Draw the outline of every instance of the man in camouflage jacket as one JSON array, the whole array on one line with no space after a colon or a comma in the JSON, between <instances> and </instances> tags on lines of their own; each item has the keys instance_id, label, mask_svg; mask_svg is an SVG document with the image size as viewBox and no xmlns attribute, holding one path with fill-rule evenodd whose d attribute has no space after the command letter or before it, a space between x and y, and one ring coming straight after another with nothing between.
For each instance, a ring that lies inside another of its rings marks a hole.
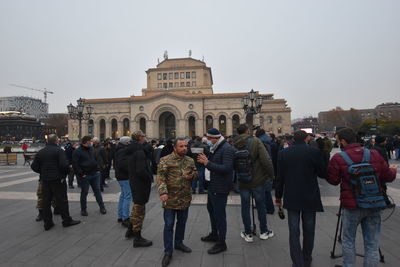
<instances>
[{"instance_id":1,"label":"man in camouflage jacket","mask_svg":"<svg viewBox=\"0 0 400 267\"><path fill-rule=\"evenodd\" d=\"M165 254L162 262L162 266L166 266L170 263L173 251L173 240L175 217L177 218L175 233L175 249L188 253L192 250L183 244L184 235L186 222L188 217L188 209L192 200L191 187L192 180L197 177L197 170L193 159L187 156L186 157L188 143L185 139L177 138L174 144L174 152L160 159L158 167L157 180L158 190L164 210L164 240Z\"/></svg>"}]
</instances>

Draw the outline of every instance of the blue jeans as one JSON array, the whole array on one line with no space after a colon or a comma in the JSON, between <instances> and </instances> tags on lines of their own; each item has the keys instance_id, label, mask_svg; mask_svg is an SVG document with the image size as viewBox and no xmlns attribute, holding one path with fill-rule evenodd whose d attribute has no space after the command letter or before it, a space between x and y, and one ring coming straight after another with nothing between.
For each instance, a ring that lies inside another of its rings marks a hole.
<instances>
[{"instance_id":1,"label":"blue jeans","mask_svg":"<svg viewBox=\"0 0 400 267\"><path fill-rule=\"evenodd\" d=\"M356 251L355 244L356 233L358 225L361 223L361 225L364 243L364 267L372 267L378 266L379 260L379 239L381 224L381 209L361 209L353 210L343 209L342 221L343 225L342 241L343 263L343 267L351 267L355 266Z\"/></svg>"},{"instance_id":2,"label":"blue jeans","mask_svg":"<svg viewBox=\"0 0 400 267\"><path fill-rule=\"evenodd\" d=\"M87 206L87 197L90 185L93 191L97 202L100 207L104 207L104 204L100 190L100 172L96 172L95 174L86 176L81 178L81 193L80 198L81 210L86 210Z\"/></svg>"},{"instance_id":3,"label":"blue jeans","mask_svg":"<svg viewBox=\"0 0 400 267\"><path fill-rule=\"evenodd\" d=\"M265 203L265 184L257 187L250 190L246 189L240 189L241 205L241 214L246 234L252 234L251 224L250 211L251 193L255 200L260 228L260 233L264 233L268 231L267 224L266 212Z\"/></svg>"},{"instance_id":4,"label":"blue jeans","mask_svg":"<svg viewBox=\"0 0 400 267\"><path fill-rule=\"evenodd\" d=\"M316 213L315 211L304 211L288 210L289 241L291 258L293 263L292 267L302 267L306 264L310 264L312 260L312 253L314 244ZM302 221L303 239L303 246L301 246L300 241L300 217Z\"/></svg>"},{"instance_id":5,"label":"blue jeans","mask_svg":"<svg viewBox=\"0 0 400 267\"><path fill-rule=\"evenodd\" d=\"M226 214L226 210L227 200L228 194L220 194L212 193L208 190L207 203L207 209L209 213L212 231L211 234L218 237L218 241L225 241L226 237L227 227Z\"/></svg>"},{"instance_id":6,"label":"blue jeans","mask_svg":"<svg viewBox=\"0 0 400 267\"><path fill-rule=\"evenodd\" d=\"M271 193L272 189L272 182L265 186L265 198L266 212L270 214L273 214L275 212L275 208L273 202Z\"/></svg>"},{"instance_id":7,"label":"blue jeans","mask_svg":"<svg viewBox=\"0 0 400 267\"><path fill-rule=\"evenodd\" d=\"M131 192L129 181L130 180L119 180L118 182L120 186L121 190L118 207L118 218L125 219L129 218L130 214L130 205L132 197Z\"/></svg>"},{"instance_id":8,"label":"blue jeans","mask_svg":"<svg viewBox=\"0 0 400 267\"><path fill-rule=\"evenodd\" d=\"M396 148L394 149L395 153L395 159L398 160L399 160L399 156L400 148Z\"/></svg>"},{"instance_id":9,"label":"blue jeans","mask_svg":"<svg viewBox=\"0 0 400 267\"><path fill-rule=\"evenodd\" d=\"M195 191L197 187L197 182L199 185L199 192L204 192L204 188L205 172L205 167L200 167L196 166L198 173L198 177L197 179L193 179L192 184L192 191Z\"/></svg>"},{"instance_id":10,"label":"blue jeans","mask_svg":"<svg viewBox=\"0 0 400 267\"><path fill-rule=\"evenodd\" d=\"M163 234L164 240L164 250L165 254L172 255L173 251L173 240L174 232L175 216L177 219L175 231L175 246L183 244L186 223L188 216L188 207L187 209L181 210L164 209L164 230Z\"/></svg>"}]
</instances>

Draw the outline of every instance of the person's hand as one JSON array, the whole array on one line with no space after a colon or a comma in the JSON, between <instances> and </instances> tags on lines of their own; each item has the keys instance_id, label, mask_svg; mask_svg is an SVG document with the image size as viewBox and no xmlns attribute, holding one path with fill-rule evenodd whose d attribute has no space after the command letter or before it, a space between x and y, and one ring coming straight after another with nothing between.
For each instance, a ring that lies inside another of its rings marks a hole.
<instances>
[{"instance_id":1,"label":"person's hand","mask_svg":"<svg viewBox=\"0 0 400 267\"><path fill-rule=\"evenodd\" d=\"M166 194L164 194L160 196L160 200L165 203L165 201L166 203L168 199L168 195Z\"/></svg>"},{"instance_id":2,"label":"person's hand","mask_svg":"<svg viewBox=\"0 0 400 267\"><path fill-rule=\"evenodd\" d=\"M209 161L206 155L202 153L203 154L199 154L197 158L197 161L205 166L207 165Z\"/></svg>"},{"instance_id":3,"label":"person's hand","mask_svg":"<svg viewBox=\"0 0 400 267\"><path fill-rule=\"evenodd\" d=\"M281 207L282 205L281 199L275 199L275 204L277 207Z\"/></svg>"},{"instance_id":4,"label":"person's hand","mask_svg":"<svg viewBox=\"0 0 400 267\"><path fill-rule=\"evenodd\" d=\"M397 171L398 166L394 164L389 166L391 167L389 168L396 170Z\"/></svg>"}]
</instances>

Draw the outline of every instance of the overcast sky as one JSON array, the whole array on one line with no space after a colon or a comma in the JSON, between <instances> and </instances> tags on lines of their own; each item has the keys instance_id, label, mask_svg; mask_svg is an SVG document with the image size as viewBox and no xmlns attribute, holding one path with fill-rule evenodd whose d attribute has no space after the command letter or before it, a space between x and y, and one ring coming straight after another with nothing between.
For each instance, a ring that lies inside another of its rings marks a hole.
<instances>
[{"instance_id":1,"label":"overcast sky","mask_svg":"<svg viewBox=\"0 0 400 267\"><path fill-rule=\"evenodd\" d=\"M198 1L182 0L147 1L53 0L0 0L0 96L22 95L42 97L42 93L9 86L10 82L35 88L46 88L55 92L49 96L50 112L66 112L66 105L80 97L93 98L124 97L141 94L141 89L147 86L145 70L156 66L158 57L161 61L164 51L168 50L169 58L186 57L191 48L193 58L202 59L212 68L215 93L248 91L253 88L262 92L275 94L275 98L285 98L292 109L292 119L310 115L339 106L343 108L371 108L383 102L400 101L400 0L323 0L263 1L205 0Z\"/></svg>"}]
</instances>

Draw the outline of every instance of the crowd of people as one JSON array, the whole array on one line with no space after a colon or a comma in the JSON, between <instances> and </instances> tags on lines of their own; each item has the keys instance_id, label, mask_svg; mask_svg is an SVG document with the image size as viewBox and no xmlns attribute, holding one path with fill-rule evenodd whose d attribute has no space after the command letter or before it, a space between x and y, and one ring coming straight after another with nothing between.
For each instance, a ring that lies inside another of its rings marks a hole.
<instances>
[{"instance_id":1,"label":"crowd of people","mask_svg":"<svg viewBox=\"0 0 400 267\"><path fill-rule=\"evenodd\" d=\"M295 267L311 266L316 222L316 212L322 212L323 208L317 178L325 179L333 185L341 185L341 204L343 211L343 256L344 266L355 266L355 235L358 225L362 224L365 247L365 261L371 266L377 266L380 228L380 208L360 208L352 183L352 176L348 173L349 165L344 155L337 153L330 159L333 144L325 134L316 136L299 130L291 136L277 137L260 128L251 129L244 123L236 129L237 134L225 138L218 129L211 127L203 137L177 138L173 140L148 140L143 132L137 131L116 141L107 138L103 144L98 138L84 136L77 145L67 140L62 147L56 135L49 135L46 147L38 152L30 168L40 174L37 207L39 211L37 221L44 220L44 229L49 230L54 226L51 208L53 204L54 213L62 216L64 228L81 223L69 215L67 188L73 189L74 175L81 190L80 202L81 216L88 216L87 199L89 187L93 190L101 214L107 213L102 196L111 168L115 168L115 175L121 190L118 206L117 221L127 228L125 238L133 238L133 247L149 247L154 243L141 235L147 206L150 197L152 184L155 183L164 213L164 254L161 266L168 266L171 262L174 249L188 254L192 251L184 242L185 229L193 194L207 194L207 210L209 215L211 231L199 239L214 244L207 252L212 255L226 251L227 222L226 209L228 196L232 190L240 195L243 230L237 233L247 242L253 242L255 237L255 222L251 223L250 206L254 199L259 224L259 240L268 240L276 234L268 225L267 214L275 214L275 207L287 209L288 219L290 256ZM383 186L396 178L396 166L389 166L385 138L376 136L372 145L361 146L353 130L346 128L337 132L335 138L343 152L355 162L361 162L364 154L368 154L368 161L376 171L377 181ZM303 243L300 242L300 221L303 229ZM275 187L275 205L271 196Z\"/></svg>"}]
</instances>

